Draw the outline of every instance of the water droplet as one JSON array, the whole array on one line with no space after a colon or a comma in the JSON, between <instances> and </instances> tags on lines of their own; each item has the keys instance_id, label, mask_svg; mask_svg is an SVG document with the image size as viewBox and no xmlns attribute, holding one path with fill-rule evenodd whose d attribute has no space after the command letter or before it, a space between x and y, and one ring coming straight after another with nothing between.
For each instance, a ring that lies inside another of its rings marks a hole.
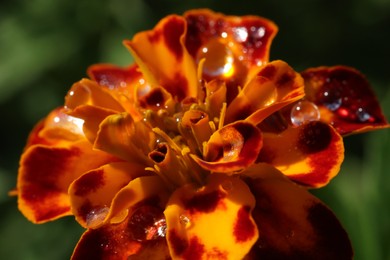
<instances>
[{"instance_id":1,"label":"water droplet","mask_svg":"<svg viewBox=\"0 0 390 260\"><path fill-rule=\"evenodd\" d=\"M233 189L233 185L232 181L228 180L226 181L224 181L221 186L226 192L228 192L232 190Z\"/></svg>"},{"instance_id":2,"label":"water droplet","mask_svg":"<svg viewBox=\"0 0 390 260\"><path fill-rule=\"evenodd\" d=\"M59 111L47 121L47 127L60 128L66 129L67 130L75 134L79 135L83 135L83 128L84 120L71 116Z\"/></svg>"},{"instance_id":3,"label":"water droplet","mask_svg":"<svg viewBox=\"0 0 390 260\"><path fill-rule=\"evenodd\" d=\"M180 224L184 225L185 226L189 225L190 224L190 220L189 217L188 217L185 215L180 215L179 218Z\"/></svg>"},{"instance_id":4,"label":"water droplet","mask_svg":"<svg viewBox=\"0 0 390 260\"><path fill-rule=\"evenodd\" d=\"M321 95L319 100L330 110L333 111L337 110L342 104L342 100L341 95L339 92L335 91L324 91Z\"/></svg>"},{"instance_id":5,"label":"water droplet","mask_svg":"<svg viewBox=\"0 0 390 260\"><path fill-rule=\"evenodd\" d=\"M371 116L366 110L362 108L358 108L357 112L356 110L356 114L357 116L359 121L362 122L371 121L373 120Z\"/></svg>"},{"instance_id":6,"label":"water droplet","mask_svg":"<svg viewBox=\"0 0 390 260\"><path fill-rule=\"evenodd\" d=\"M135 240L140 241L154 240L160 237L165 237L166 233L166 221L162 210L156 207L150 206L142 206L134 211L134 212L130 218L128 224L128 229L130 232L131 237Z\"/></svg>"},{"instance_id":7,"label":"water droplet","mask_svg":"<svg viewBox=\"0 0 390 260\"><path fill-rule=\"evenodd\" d=\"M86 226L89 228L95 228L99 226L104 220L108 214L109 212L109 208L105 206L97 208L96 208L89 212L86 217Z\"/></svg>"},{"instance_id":8,"label":"water droplet","mask_svg":"<svg viewBox=\"0 0 390 260\"><path fill-rule=\"evenodd\" d=\"M297 103L296 103L291 110L291 111L290 115L292 124L296 126L299 126L303 124L307 123L311 121L318 121L320 118L320 112L318 108L314 103L307 101L301 101Z\"/></svg>"},{"instance_id":9,"label":"water droplet","mask_svg":"<svg viewBox=\"0 0 390 260\"><path fill-rule=\"evenodd\" d=\"M210 40L207 44L200 48L200 50L197 56L197 60L205 59L203 66L203 73L208 76L212 77L221 76L230 77L234 72L234 65L233 67L234 59L232 52L221 39L215 38Z\"/></svg>"},{"instance_id":10,"label":"water droplet","mask_svg":"<svg viewBox=\"0 0 390 260\"><path fill-rule=\"evenodd\" d=\"M248 32L246 28L244 27L237 27L233 29L234 36L236 40L236 41L241 42L242 42L246 41L248 36Z\"/></svg>"}]
</instances>

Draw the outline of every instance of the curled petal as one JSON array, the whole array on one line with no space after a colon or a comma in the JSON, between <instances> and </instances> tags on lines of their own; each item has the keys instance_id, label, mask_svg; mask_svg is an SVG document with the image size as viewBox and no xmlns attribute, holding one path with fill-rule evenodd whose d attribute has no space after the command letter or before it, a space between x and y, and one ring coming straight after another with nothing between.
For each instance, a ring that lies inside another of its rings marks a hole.
<instances>
[{"instance_id":1,"label":"curled petal","mask_svg":"<svg viewBox=\"0 0 390 260\"><path fill-rule=\"evenodd\" d=\"M68 145L76 141L84 139L83 126L83 120L77 118L69 115L65 112L68 111L62 107L60 107L52 111L42 120L36 125L29 135L27 143L25 149L32 145L40 144L44 145L55 146L59 147Z\"/></svg>"},{"instance_id":2,"label":"curled petal","mask_svg":"<svg viewBox=\"0 0 390 260\"><path fill-rule=\"evenodd\" d=\"M206 96L205 100L206 110L207 110L211 120L213 120L216 118L220 119L221 108L222 110L223 105L226 101L226 97L227 91L225 82L220 80L215 80L208 82L206 85Z\"/></svg>"},{"instance_id":3,"label":"curled petal","mask_svg":"<svg viewBox=\"0 0 390 260\"><path fill-rule=\"evenodd\" d=\"M254 163L262 146L263 142L261 132L256 126L244 121L237 121L224 127L213 133L206 145L203 159L193 155L192 158L203 168L215 172L221 172L232 173L243 169Z\"/></svg>"},{"instance_id":4,"label":"curled petal","mask_svg":"<svg viewBox=\"0 0 390 260\"><path fill-rule=\"evenodd\" d=\"M24 153L21 159L20 164L17 187L18 193L18 205L23 214L31 221L35 223L40 223L55 219L70 214L70 202L68 192L68 188L71 182L87 171L101 166L102 165L115 160L112 156L100 151L94 151L89 143L83 140L66 147L52 147L41 145L35 145L28 148Z\"/></svg>"},{"instance_id":5,"label":"curled petal","mask_svg":"<svg viewBox=\"0 0 390 260\"><path fill-rule=\"evenodd\" d=\"M255 201L246 184L238 178L232 177L224 175L214 174L210 176L208 184L200 189L194 185L189 184L180 188L173 193L164 212L167 224L167 240L171 256L175 259L242 259L250 249L258 237L258 232L255 224L251 216L251 212L255 204Z\"/></svg>"},{"instance_id":6,"label":"curled petal","mask_svg":"<svg viewBox=\"0 0 390 260\"><path fill-rule=\"evenodd\" d=\"M264 141L263 147L259 155L258 161L262 162L266 162L274 166L291 179L303 185L310 187L320 187L326 185L331 179L337 175L344 157L344 148L342 138L333 127L318 121L314 121L295 128L290 127L280 133L263 133Z\"/></svg>"},{"instance_id":7,"label":"curled petal","mask_svg":"<svg viewBox=\"0 0 390 260\"><path fill-rule=\"evenodd\" d=\"M161 85L173 96L181 100L187 97L197 97L198 91L198 84L196 68L192 58L187 51L184 45L184 39L186 32L186 21L181 17L172 15L165 18L152 30L136 34L133 40L124 42L133 55L145 78L150 85Z\"/></svg>"},{"instance_id":8,"label":"curled petal","mask_svg":"<svg viewBox=\"0 0 390 260\"><path fill-rule=\"evenodd\" d=\"M123 162L118 162L105 165L97 169L95 169L83 175L72 183L69 188L69 193L71 200L73 216L75 214L76 219L83 227L90 228L95 228L104 223L109 214L109 210L111 205L112 200L117 193L133 179L146 174L143 166L138 164Z\"/></svg>"},{"instance_id":9,"label":"curled petal","mask_svg":"<svg viewBox=\"0 0 390 260\"><path fill-rule=\"evenodd\" d=\"M109 91L101 87L97 82L87 79L82 79L82 80L74 84L68 93L65 99L65 106L70 109L74 109L78 106L83 105L89 105L96 106L112 110L119 112L123 112L124 108L120 104L109 92Z\"/></svg>"},{"instance_id":10,"label":"curled petal","mask_svg":"<svg viewBox=\"0 0 390 260\"><path fill-rule=\"evenodd\" d=\"M251 252L247 255L246 259L353 259L353 250L347 234L331 210L318 199L311 194L305 189L288 180L285 176L271 166L263 164L259 164L249 169L244 174L248 176L247 183L257 202L252 214L259 230L260 236L256 243L252 248Z\"/></svg>"},{"instance_id":11,"label":"curled petal","mask_svg":"<svg viewBox=\"0 0 390 260\"><path fill-rule=\"evenodd\" d=\"M267 117L276 111L291 103L300 99L305 95L304 90L304 85L303 80L300 75L293 70L288 64L282 61L274 61L267 64L260 69L254 78L245 85L243 89L227 108L226 117L226 122L232 122L241 119L246 119L256 125L263 121Z\"/></svg>"},{"instance_id":12,"label":"curled petal","mask_svg":"<svg viewBox=\"0 0 390 260\"><path fill-rule=\"evenodd\" d=\"M322 67L309 69L301 73L305 81L306 98L315 103L320 108L321 116L321 121L332 124L340 134L345 135L363 132L381 128L386 128L390 127L383 114L378 101L367 80L360 72L352 68L343 66L336 66L334 67Z\"/></svg>"},{"instance_id":13,"label":"curled petal","mask_svg":"<svg viewBox=\"0 0 390 260\"><path fill-rule=\"evenodd\" d=\"M212 130L209 124L209 118L208 114L202 111L198 110L190 110L185 112L179 125L179 129L182 135L187 141L190 148L192 148L191 150L195 151L199 150L194 147L202 147L203 143L208 141L212 133Z\"/></svg>"},{"instance_id":14,"label":"curled petal","mask_svg":"<svg viewBox=\"0 0 390 260\"><path fill-rule=\"evenodd\" d=\"M110 115L118 113L116 111L108 109L102 107L87 105L80 105L75 108L67 113L68 115L79 119L83 121L82 130L86 137L90 143L94 143L100 124L104 119Z\"/></svg>"},{"instance_id":15,"label":"curled petal","mask_svg":"<svg viewBox=\"0 0 390 260\"><path fill-rule=\"evenodd\" d=\"M143 163L144 165L148 165L149 161L146 155L154 146L155 142L155 138L154 134L149 127L141 122L134 122L130 114L126 113L117 114L111 115L104 119L100 125L100 129L97 135L94 146L96 148L117 156L125 160Z\"/></svg>"}]
</instances>

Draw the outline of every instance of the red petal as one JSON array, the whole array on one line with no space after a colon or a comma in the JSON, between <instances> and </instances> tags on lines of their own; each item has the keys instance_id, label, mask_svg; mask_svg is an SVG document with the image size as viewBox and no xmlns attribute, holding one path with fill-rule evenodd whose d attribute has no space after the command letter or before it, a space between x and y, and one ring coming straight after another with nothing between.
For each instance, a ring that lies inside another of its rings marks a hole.
<instances>
[{"instance_id":1,"label":"red petal","mask_svg":"<svg viewBox=\"0 0 390 260\"><path fill-rule=\"evenodd\" d=\"M344 157L344 149L342 137L330 126L321 122L316 121L308 123L296 128L290 127L284 131L279 133L263 132L264 142L263 147L257 161L266 162L273 165L291 179L303 185L310 187L320 187L326 185L331 179L337 175Z\"/></svg>"},{"instance_id":2,"label":"red petal","mask_svg":"<svg viewBox=\"0 0 390 260\"><path fill-rule=\"evenodd\" d=\"M379 128L387 128L390 126L387 122L382 112L378 101L368 82L364 76L355 69L343 66L337 66L333 67L323 67L308 69L301 74L305 80L305 84L306 98L311 101L316 103L321 112L321 120L328 123L332 124L340 134L344 135L372 130Z\"/></svg>"},{"instance_id":3,"label":"red petal","mask_svg":"<svg viewBox=\"0 0 390 260\"><path fill-rule=\"evenodd\" d=\"M247 179L247 183L256 199L257 203L252 215L255 220L258 227L260 236L257 242L253 247L246 259L352 259L353 255L353 251L347 234L331 210L318 199L312 195L305 189L293 183L283 176L281 173L269 166L263 165L257 165L246 173L251 177Z\"/></svg>"},{"instance_id":4,"label":"red petal","mask_svg":"<svg viewBox=\"0 0 390 260\"><path fill-rule=\"evenodd\" d=\"M122 68L115 65L107 64L97 64L88 68L88 74L94 81L98 82L101 86L105 86L109 89L119 91L126 92L127 95L133 95L133 84L137 83L142 77L142 75L137 65L133 65L126 68Z\"/></svg>"}]
</instances>

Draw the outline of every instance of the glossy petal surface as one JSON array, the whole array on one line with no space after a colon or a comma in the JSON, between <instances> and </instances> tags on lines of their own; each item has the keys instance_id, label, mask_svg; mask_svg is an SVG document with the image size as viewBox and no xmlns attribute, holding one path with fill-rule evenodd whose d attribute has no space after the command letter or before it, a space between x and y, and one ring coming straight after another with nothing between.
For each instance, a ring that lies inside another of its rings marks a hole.
<instances>
[{"instance_id":1,"label":"glossy petal surface","mask_svg":"<svg viewBox=\"0 0 390 260\"><path fill-rule=\"evenodd\" d=\"M344 150L343 141L340 135L331 127L320 121L308 123L296 128L290 127L280 133L264 133L264 144L258 159L261 162L266 162L274 166L291 179L303 185L310 187L320 187L326 185L338 172L344 157Z\"/></svg>"},{"instance_id":2,"label":"glossy petal surface","mask_svg":"<svg viewBox=\"0 0 390 260\"><path fill-rule=\"evenodd\" d=\"M321 120L334 126L339 133L343 135L368 131L380 128L390 127L384 116L378 101L367 80L362 74L353 68L342 66L337 66L333 67L323 67L308 69L301 74L305 80L306 99L316 103L321 109Z\"/></svg>"},{"instance_id":3,"label":"glossy petal surface","mask_svg":"<svg viewBox=\"0 0 390 260\"><path fill-rule=\"evenodd\" d=\"M351 245L347 234L331 210L327 207L318 199L312 195L305 189L291 182L277 170L267 165L259 165L248 170L246 174L251 177L247 181L251 191L255 197L257 202L256 206L252 214L258 226L260 237L246 259L352 259L353 253Z\"/></svg>"},{"instance_id":4,"label":"glossy petal surface","mask_svg":"<svg viewBox=\"0 0 390 260\"><path fill-rule=\"evenodd\" d=\"M165 213L167 224L167 240L171 255L174 259L239 259L243 257L257 239L258 235L256 225L251 216L251 212L255 202L246 184L238 178L215 174L210 176L208 184L200 189L192 185L183 186L174 192L169 201Z\"/></svg>"}]
</instances>

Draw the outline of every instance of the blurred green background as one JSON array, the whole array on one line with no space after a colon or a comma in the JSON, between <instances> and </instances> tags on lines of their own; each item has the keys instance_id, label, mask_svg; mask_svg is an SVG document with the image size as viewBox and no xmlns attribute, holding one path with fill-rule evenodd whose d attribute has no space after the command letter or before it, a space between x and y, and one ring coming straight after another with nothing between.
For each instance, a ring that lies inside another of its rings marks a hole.
<instances>
[{"instance_id":1,"label":"blurred green background","mask_svg":"<svg viewBox=\"0 0 390 260\"><path fill-rule=\"evenodd\" d=\"M35 123L53 108L62 104L64 96L72 83L86 76L85 71L89 65L101 62L125 65L132 62L131 56L121 44L122 40L131 38L138 31L152 28L161 18L170 13L182 14L187 9L205 7L226 13L239 15L254 14L266 17L276 22L280 29L271 50L271 59L283 59L299 71L308 67L343 64L355 67L366 74L379 98L386 116L390 119L390 0L306 0L284 1L280 0L200 1L113 0L109 1L69 0L13 0L0 3L0 101L1 121L0 134L1 138L0 151L0 259L68 259L82 231L71 217L42 225L32 225L17 211L16 198L7 196L7 192L15 186L19 157L29 132ZM339 176L327 187L313 192L328 204L335 212L349 233L355 249L356 259L390 259L390 205L390 130L384 130L346 138L346 158Z\"/></svg>"}]
</instances>

